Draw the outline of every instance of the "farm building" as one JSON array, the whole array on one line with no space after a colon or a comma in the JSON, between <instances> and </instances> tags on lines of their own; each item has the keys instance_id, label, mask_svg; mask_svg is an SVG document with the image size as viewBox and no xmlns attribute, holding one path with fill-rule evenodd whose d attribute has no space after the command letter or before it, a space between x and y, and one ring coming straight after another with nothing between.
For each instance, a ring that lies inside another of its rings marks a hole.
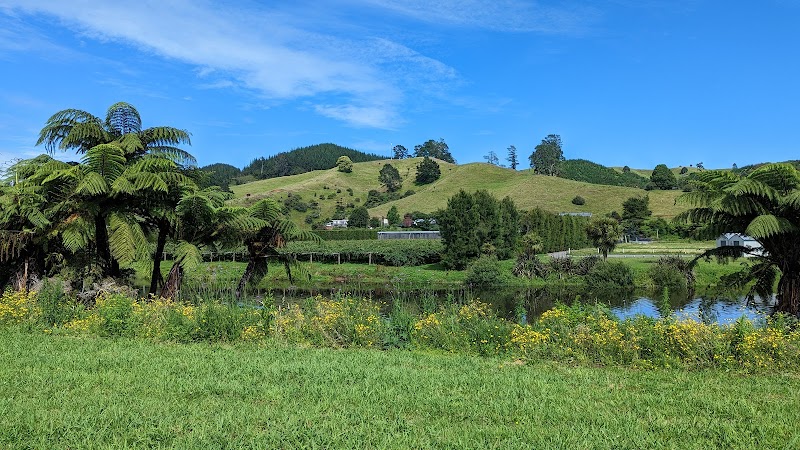
<instances>
[{"instance_id":1,"label":"farm building","mask_svg":"<svg viewBox=\"0 0 800 450\"><path fill-rule=\"evenodd\" d=\"M752 254L761 254L763 250L762 244L755 239L749 236L739 233L724 233L716 239L716 247L737 246L747 247Z\"/></svg>"},{"instance_id":2,"label":"farm building","mask_svg":"<svg viewBox=\"0 0 800 450\"><path fill-rule=\"evenodd\" d=\"M378 232L378 240L393 239L440 239L440 231L398 231L396 232Z\"/></svg>"}]
</instances>

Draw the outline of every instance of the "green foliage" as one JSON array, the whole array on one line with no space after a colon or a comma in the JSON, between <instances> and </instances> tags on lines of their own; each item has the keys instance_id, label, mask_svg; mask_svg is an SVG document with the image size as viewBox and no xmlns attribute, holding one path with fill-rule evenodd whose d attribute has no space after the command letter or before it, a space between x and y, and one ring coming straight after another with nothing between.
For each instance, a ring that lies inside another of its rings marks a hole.
<instances>
[{"instance_id":1,"label":"green foliage","mask_svg":"<svg viewBox=\"0 0 800 450\"><path fill-rule=\"evenodd\" d=\"M472 286L494 286L499 284L502 279L502 272L498 263L497 257L493 255L483 255L468 266L465 278L465 284Z\"/></svg>"},{"instance_id":2,"label":"green foliage","mask_svg":"<svg viewBox=\"0 0 800 450\"><path fill-rule=\"evenodd\" d=\"M42 286L37 296L37 302L41 310L41 319L46 326L59 326L68 322L77 316L81 309L76 302L65 295L63 288L63 283L57 279L47 279L42 284Z\"/></svg>"},{"instance_id":3,"label":"green foliage","mask_svg":"<svg viewBox=\"0 0 800 450\"><path fill-rule=\"evenodd\" d=\"M585 278L587 287L594 293L613 292L631 292L634 288L634 277L632 269L627 265L622 262L617 262L605 261L596 264L589 272Z\"/></svg>"},{"instance_id":4,"label":"green foliage","mask_svg":"<svg viewBox=\"0 0 800 450\"><path fill-rule=\"evenodd\" d=\"M264 179L305 173L314 170L324 170L337 166L337 159L341 156L347 156L353 163L382 160L387 157L366 153L328 143L295 149L288 152L282 152L267 158L257 158L242 170L242 176L252 176L256 179Z\"/></svg>"},{"instance_id":5,"label":"green foliage","mask_svg":"<svg viewBox=\"0 0 800 450\"><path fill-rule=\"evenodd\" d=\"M409 152L404 146L400 145L395 145L392 150L393 154L393 159L404 159L409 157Z\"/></svg>"},{"instance_id":6,"label":"green foliage","mask_svg":"<svg viewBox=\"0 0 800 450\"><path fill-rule=\"evenodd\" d=\"M443 161L455 164L456 162L452 156L447 145L443 139L438 140L440 141L429 140L420 145L416 145L414 149L414 157L427 157L439 159Z\"/></svg>"},{"instance_id":7,"label":"green foliage","mask_svg":"<svg viewBox=\"0 0 800 450\"><path fill-rule=\"evenodd\" d=\"M390 164L385 164L379 173L378 181L386 188L388 192L395 192L399 190L402 186L402 179L400 176L399 172L395 167Z\"/></svg>"},{"instance_id":8,"label":"green foliage","mask_svg":"<svg viewBox=\"0 0 800 450\"><path fill-rule=\"evenodd\" d=\"M377 230L359 229L333 229L331 230L316 230L315 233L324 241L358 240L377 240Z\"/></svg>"},{"instance_id":9,"label":"green foliage","mask_svg":"<svg viewBox=\"0 0 800 450\"><path fill-rule=\"evenodd\" d=\"M369 213L366 207L362 206L354 209L351 213L348 220L348 228L367 228L369 220Z\"/></svg>"},{"instance_id":10,"label":"green foliage","mask_svg":"<svg viewBox=\"0 0 800 450\"><path fill-rule=\"evenodd\" d=\"M766 164L744 175L727 171L706 171L699 173L695 184L696 190L682 195L679 200L693 208L676 218L678 221L699 226L698 234L715 237L724 232L744 233L758 240L764 248L764 254L754 256L756 271L741 272L755 281L754 288L758 291L766 291L765 287L777 279L778 304L776 310L800 316L800 239L800 175L794 166L787 164ZM742 248L721 248L709 250L706 255L724 258L737 257Z\"/></svg>"},{"instance_id":11,"label":"green foliage","mask_svg":"<svg viewBox=\"0 0 800 450\"><path fill-rule=\"evenodd\" d=\"M398 225L400 222L400 218L399 213L397 207L393 205L389 210L387 214L387 219L390 225L393 226Z\"/></svg>"},{"instance_id":12,"label":"green foliage","mask_svg":"<svg viewBox=\"0 0 800 450\"><path fill-rule=\"evenodd\" d=\"M353 168L353 163L351 159L347 156L343 155L338 158L336 162L336 167L339 172L347 173L351 173Z\"/></svg>"},{"instance_id":13,"label":"green foliage","mask_svg":"<svg viewBox=\"0 0 800 450\"><path fill-rule=\"evenodd\" d=\"M652 211L649 208L649 196L645 196L643 197L631 197L623 202L622 224L625 232L634 235L638 234L643 223L647 219L652 215Z\"/></svg>"},{"instance_id":14,"label":"green foliage","mask_svg":"<svg viewBox=\"0 0 800 450\"><path fill-rule=\"evenodd\" d=\"M309 254L314 253L314 261L347 262L371 263L393 266L415 266L434 263L441 261L442 243L438 240L429 240L413 239L409 240L392 239L388 240L332 240L319 244L308 242L296 242L288 244L282 251L295 256L299 259L307 259Z\"/></svg>"},{"instance_id":15,"label":"green foliage","mask_svg":"<svg viewBox=\"0 0 800 450\"><path fill-rule=\"evenodd\" d=\"M579 196L575 196L572 200L572 204L580 206L585 204L585 200L583 197Z\"/></svg>"},{"instance_id":16,"label":"green foliage","mask_svg":"<svg viewBox=\"0 0 800 450\"><path fill-rule=\"evenodd\" d=\"M507 161L508 161L510 166L512 170L516 170L519 163L518 155L516 147L514 145L510 145L507 149L508 153Z\"/></svg>"},{"instance_id":17,"label":"green foliage","mask_svg":"<svg viewBox=\"0 0 800 450\"><path fill-rule=\"evenodd\" d=\"M644 188L648 181L647 179L637 174L630 171L630 167L626 172L623 167L622 173L615 170L587 160L579 159L571 159L569 160L561 161L558 166L558 176L562 178L585 182L595 184Z\"/></svg>"},{"instance_id":18,"label":"green foliage","mask_svg":"<svg viewBox=\"0 0 800 450\"><path fill-rule=\"evenodd\" d=\"M440 168L437 162L426 156L423 160L417 167L416 179L415 180L417 184L428 184L434 182L441 176Z\"/></svg>"},{"instance_id":19,"label":"green foliage","mask_svg":"<svg viewBox=\"0 0 800 450\"><path fill-rule=\"evenodd\" d=\"M229 164L221 163L217 163L201 167L200 171L205 172L207 175L199 185L203 188L214 186L219 186L223 191L230 192L229 186L235 183L236 178L241 175L241 170L238 168Z\"/></svg>"},{"instance_id":20,"label":"green foliage","mask_svg":"<svg viewBox=\"0 0 800 450\"><path fill-rule=\"evenodd\" d=\"M590 244L586 232L586 226L589 220L587 217L565 215L561 216L547 212L539 208L522 213L520 219L521 231L522 235L533 231L541 237L542 252L552 252L570 249L584 248Z\"/></svg>"},{"instance_id":21,"label":"green foliage","mask_svg":"<svg viewBox=\"0 0 800 450\"><path fill-rule=\"evenodd\" d=\"M463 190L449 199L447 208L437 214L444 247L443 261L446 266L462 269L466 266L469 260L478 256L484 243L493 245L500 259L506 259L515 252L519 233L518 220L519 214L511 198L505 198L500 202L486 191L480 191L470 194Z\"/></svg>"},{"instance_id":22,"label":"green foliage","mask_svg":"<svg viewBox=\"0 0 800 450\"><path fill-rule=\"evenodd\" d=\"M684 175L688 173L688 168L684 166L685 167L681 167L680 171L680 175Z\"/></svg>"},{"instance_id":23,"label":"green foliage","mask_svg":"<svg viewBox=\"0 0 800 450\"><path fill-rule=\"evenodd\" d=\"M667 190L677 188L677 181L673 172L664 164L660 164L656 166L651 175L650 180L658 189Z\"/></svg>"},{"instance_id":24,"label":"green foliage","mask_svg":"<svg viewBox=\"0 0 800 450\"><path fill-rule=\"evenodd\" d=\"M534 151L529 158L531 167L533 168L535 173L546 175L555 176L559 174L560 169L560 165L564 158L561 139L559 135L551 134L542 140L540 144L536 146Z\"/></svg>"}]
</instances>

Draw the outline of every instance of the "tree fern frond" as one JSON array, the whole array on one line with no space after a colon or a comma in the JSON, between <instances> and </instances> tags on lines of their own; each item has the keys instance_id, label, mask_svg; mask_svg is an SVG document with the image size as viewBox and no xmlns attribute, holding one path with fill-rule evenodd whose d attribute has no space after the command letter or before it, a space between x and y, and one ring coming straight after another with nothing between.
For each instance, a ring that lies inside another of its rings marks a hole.
<instances>
[{"instance_id":1,"label":"tree fern frond","mask_svg":"<svg viewBox=\"0 0 800 450\"><path fill-rule=\"evenodd\" d=\"M92 171L98 173L110 183L124 172L126 161L123 150L118 146L114 144L100 144L88 150L81 161Z\"/></svg>"},{"instance_id":2,"label":"tree fern frond","mask_svg":"<svg viewBox=\"0 0 800 450\"><path fill-rule=\"evenodd\" d=\"M758 196L773 201L778 198L780 194L771 186L761 182L753 178L742 178L735 183L725 188L724 192L737 197L747 195Z\"/></svg>"},{"instance_id":3,"label":"tree fern frond","mask_svg":"<svg viewBox=\"0 0 800 450\"><path fill-rule=\"evenodd\" d=\"M66 249L74 253L89 246L90 238L93 234L90 224L84 217L78 215L74 215L65 221L60 232L62 242Z\"/></svg>"},{"instance_id":4,"label":"tree fern frond","mask_svg":"<svg viewBox=\"0 0 800 450\"><path fill-rule=\"evenodd\" d=\"M120 214L111 214L108 218L108 224L110 229L109 238L109 245L112 256L122 265L130 265L136 258L137 248L147 247L148 243L141 228L132 216Z\"/></svg>"},{"instance_id":5,"label":"tree fern frond","mask_svg":"<svg viewBox=\"0 0 800 450\"><path fill-rule=\"evenodd\" d=\"M109 192L109 187L107 182L98 172L89 172L79 181L75 189L75 193L83 195L97 195L104 194Z\"/></svg>"},{"instance_id":6,"label":"tree fern frond","mask_svg":"<svg viewBox=\"0 0 800 450\"><path fill-rule=\"evenodd\" d=\"M770 214L764 214L753 219L747 227L745 231L746 234L756 239L762 239L771 237L780 234L796 231L797 228L787 219Z\"/></svg>"},{"instance_id":7,"label":"tree fern frond","mask_svg":"<svg viewBox=\"0 0 800 450\"><path fill-rule=\"evenodd\" d=\"M125 102L117 102L109 107L106 117L105 123L109 130L113 130L118 137L129 133L137 133L141 131L141 117L135 107Z\"/></svg>"},{"instance_id":8,"label":"tree fern frond","mask_svg":"<svg viewBox=\"0 0 800 450\"><path fill-rule=\"evenodd\" d=\"M185 167L195 167L197 164L195 157L186 151L176 147L164 145L155 146L149 147L150 154L168 159Z\"/></svg>"},{"instance_id":9,"label":"tree fern frond","mask_svg":"<svg viewBox=\"0 0 800 450\"><path fill-rule=\"evenodd\" d=\"M755 180L770 186L774 189L780 192L788 192L800 186L800 175L796 169L791 164L781 163L775 164L767 164L760 167L749 174L747 178Z\"/></svg>"},{"instance_id":10,"label":"tree fern frond","mask_svg":"<svg viewBox=\"0 0 800 450\"><path fill-rule=\"evenodd\" d=\"M175 253L176 261L179 261L180 265L186 272L191 271L198 267L202 261L202 254L199 248L192 243L182 240L176 245Z\"/></svg>"}]
</instances>

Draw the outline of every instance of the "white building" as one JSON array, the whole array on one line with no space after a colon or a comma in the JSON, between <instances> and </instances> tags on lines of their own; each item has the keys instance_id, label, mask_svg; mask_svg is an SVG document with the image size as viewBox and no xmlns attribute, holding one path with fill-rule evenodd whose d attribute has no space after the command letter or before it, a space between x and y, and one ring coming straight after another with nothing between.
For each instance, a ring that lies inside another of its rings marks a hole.
<instances>
[{"instance_id":1,"label":"white building","mask_svg":"<svg viewBox=\"0 0 800 450\"><path fill-rule=\"evenodd\" d=\"M341 220L333 220L330 222L326 223L326 227L329 228L347 228L348 221L347 219L343 219Z\"/></svg>"},{"instance_id":2,"label":"white building","mask_svg":"<svg viewBox=\"0 0 800 450\"><path fill-rule=\"evenodd\" d=\"M760 242L749 236L739 233L724 233L716 239L716 247L737 246L746 247L750 252L744 256L761 255L763 252L763 248Z\"/></svg>"}]
</instances>

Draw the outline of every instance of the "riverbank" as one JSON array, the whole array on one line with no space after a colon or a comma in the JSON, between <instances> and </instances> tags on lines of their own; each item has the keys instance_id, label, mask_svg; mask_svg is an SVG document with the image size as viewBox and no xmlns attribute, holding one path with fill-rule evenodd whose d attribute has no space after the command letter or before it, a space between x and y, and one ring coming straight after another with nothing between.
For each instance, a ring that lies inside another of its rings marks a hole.
<instances>
[{"instance_id":1,"label":"riverbank","mask_svg":"<svg viewBox=\"0 0 800 450\"><path fill-rule=\"evenodd\" d=\"M713 370L688 371L667 369L646 371L617 368L576 367L558 363L523 363L514 360L404 351L305 349L277 345L165 344L133 339L51 336L0 327L0 446L77 448L108 447L240 448L244 447L397 448L791 448L800 442L795 424L800 407L793 394L800 386L796 373L763 373L752 376Z\"/></svg>"}]
</instances>

